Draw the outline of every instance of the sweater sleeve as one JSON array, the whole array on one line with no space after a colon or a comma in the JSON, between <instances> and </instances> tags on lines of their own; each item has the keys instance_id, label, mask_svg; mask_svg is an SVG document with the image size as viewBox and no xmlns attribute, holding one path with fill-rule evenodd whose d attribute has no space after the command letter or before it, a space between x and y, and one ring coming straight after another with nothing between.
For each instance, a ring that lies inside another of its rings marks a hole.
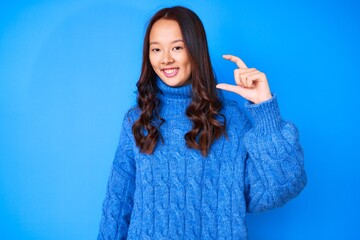
<instances>
[{"instance_id":1,"label":"sweater sleeve","mask_svg":"<svg viewBox=\"0 0 360 240\"><path fill-rule=\"evenodd\" d=\"M306 185L307 179L304 168L304 157L303 150L299 142L299 138L298 131L294 124L285 121L281 119L279 108L276 96L275 94L271 99L259 104L252 104L248 102L244 105L252 118L252 124L247 124L250 128L245 132L244 139L244 144L247 151L247 159L245 165L245 194L248 212L258 212L282 206L288 201L298 195Z\"/></svg>"},{"instance_id":2,"label":"sweater sleeve","mask_svg":"<svg viewBox=\"0 0 360 240\"><path fill-rule=\"evenodd\" d=\"M131 139L129 135L131 129L130 122L127 116L124 117L119 143L116 152L112 165L107 185L106 195L102 205L102 214L99 231L97 239L99 240L126 239L133 205L133 198L135 187L135 165Z\"/></svg>"}]
</instances>

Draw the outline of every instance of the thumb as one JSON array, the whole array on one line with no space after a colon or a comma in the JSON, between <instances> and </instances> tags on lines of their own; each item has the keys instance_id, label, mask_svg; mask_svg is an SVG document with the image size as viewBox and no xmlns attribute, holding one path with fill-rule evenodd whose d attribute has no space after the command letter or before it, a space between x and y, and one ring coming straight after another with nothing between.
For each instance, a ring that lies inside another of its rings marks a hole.
<instances>
[{"instance_id":1,"label":"thumb","mask_svg":"<svg viewBox=\"0 0 360 240\"><path fill-rule=\"evenodd\" d=\"M242 96L244 96L244 94L246 90L246 89L243 88L239 86L235 85L228 84L224 83L221 83L216 85L216 88L232 92L236 93Z\"/></svg>"}]
</instances>

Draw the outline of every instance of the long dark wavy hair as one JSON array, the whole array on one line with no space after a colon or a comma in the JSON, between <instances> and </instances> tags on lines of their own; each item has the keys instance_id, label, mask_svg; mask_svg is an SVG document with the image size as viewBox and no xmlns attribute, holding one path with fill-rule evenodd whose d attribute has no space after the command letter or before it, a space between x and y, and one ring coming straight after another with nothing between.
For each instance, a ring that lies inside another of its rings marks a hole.
<instances>
[{"instance_id":1,"label":"long dark wavy hair","mask_svg":"<svg viewBox=\"0 0 360 240\"><path fill-rule=\"evenodd\" d=\"M189 9L179 6L161 9L151 18L146 31L143 44L143 55L141 75L137 83L138 94L137 99L138 107L142 110L138 120L133 123L132 130L136 143L142 153L152 154L159 139L163 140L159 129L164 120L159 114L160 101L156 95L158 88L156 84L156 79L157 75L153 69L149 59L149 37L151 29L154 23L161 19L174 20L179 24L186 50L190 59L191 67L192 100L187 108L186 113L187 117L192 121L192 129L185 134L185 138L187 146L194 149L200 150L203 156L207 156L213 142L222 135L226 135L226 120L224 115L220 114L222 103L217 93L215 76L212 67L209 54L205 30L201 21L197 15ZM218 119L222 117L222 122Z\"/></svg>"}]
</instances>

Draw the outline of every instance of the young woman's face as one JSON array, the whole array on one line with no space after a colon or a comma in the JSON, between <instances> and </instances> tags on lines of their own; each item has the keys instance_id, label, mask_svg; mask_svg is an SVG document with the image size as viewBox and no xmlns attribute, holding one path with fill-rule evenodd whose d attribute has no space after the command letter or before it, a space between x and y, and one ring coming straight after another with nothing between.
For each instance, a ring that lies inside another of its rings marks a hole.
<instances>
[{"instance_id":1,"label":"young woman's face","mask_svg":"<svg viewBox=\"0 0 360 240\"><path fill-rule=\"evenodd\" d=\"M164 83L172 87L176 87L184 85L190 82L191 72L191 65L181 32L180 28L177 21L161 19L154 23L151 29L149 39L149 56L151 64L154 70Z\"/></svg>"}]
</instances>

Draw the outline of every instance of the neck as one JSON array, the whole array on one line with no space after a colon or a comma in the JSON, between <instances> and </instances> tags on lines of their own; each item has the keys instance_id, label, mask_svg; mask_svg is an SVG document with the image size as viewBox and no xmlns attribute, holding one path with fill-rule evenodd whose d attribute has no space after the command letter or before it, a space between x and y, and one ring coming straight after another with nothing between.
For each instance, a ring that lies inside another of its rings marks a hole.
<instances>
[{"instance_id":1,"label":"neck","mask_svg":"<svg viewBox=\"0 0 360 240\"><path fill-rule=\"evenodd\" d=\"M192 94L192 85L190 84L192 83L177 87L173 87L169 86L165 83L158 77L156 79L156 83L158 87L159 91L157 95L161 100L170 99L178 99L191 100Z\"/></svg>"}]
</instances>

